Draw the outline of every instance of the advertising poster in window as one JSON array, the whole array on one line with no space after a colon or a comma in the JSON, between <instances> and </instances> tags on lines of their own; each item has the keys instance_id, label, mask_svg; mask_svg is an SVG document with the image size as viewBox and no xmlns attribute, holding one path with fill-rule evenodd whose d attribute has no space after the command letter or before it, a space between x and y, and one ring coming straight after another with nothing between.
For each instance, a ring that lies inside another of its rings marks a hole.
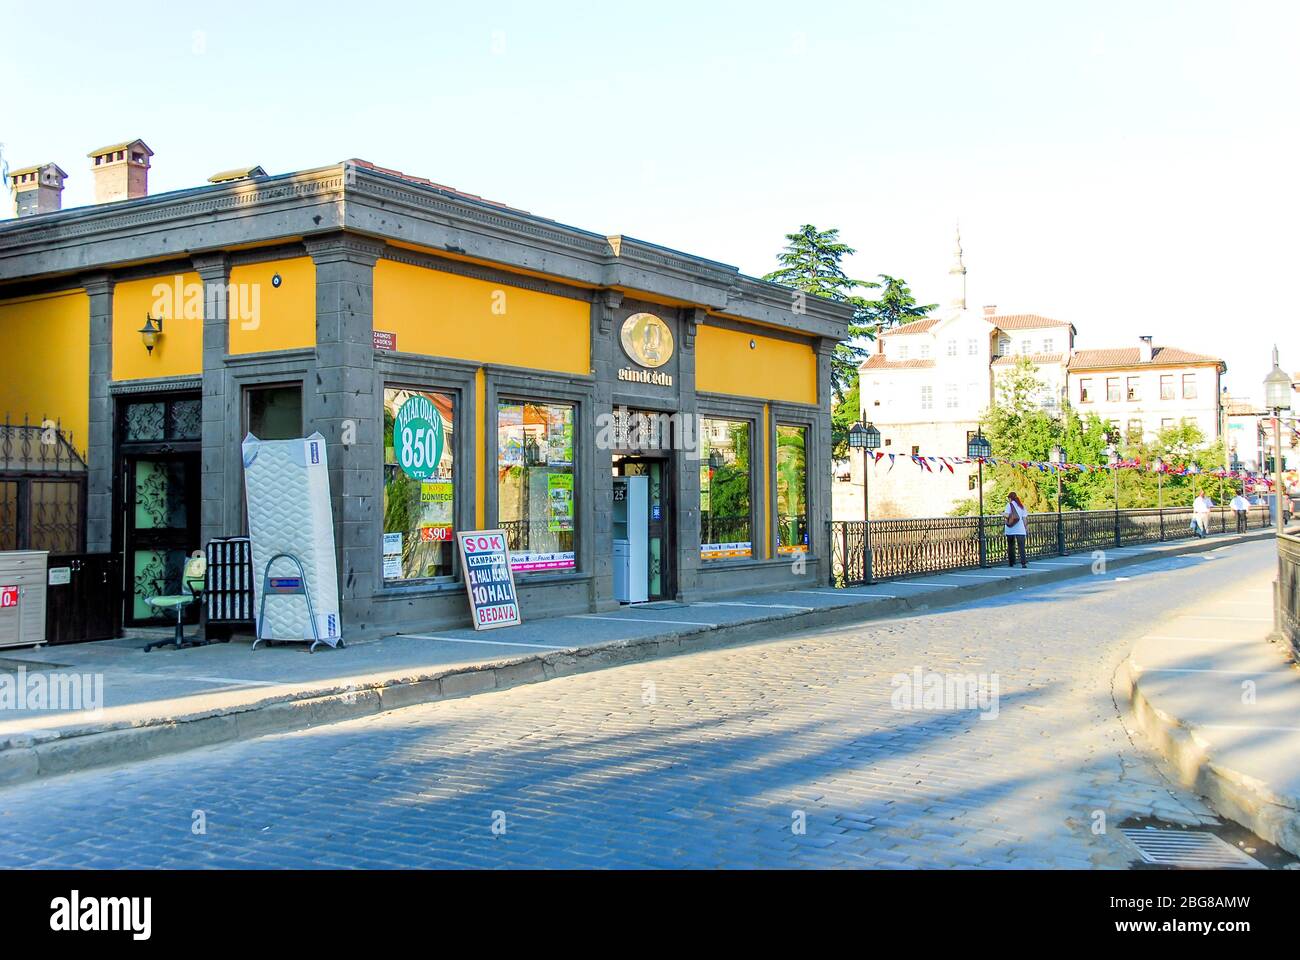
<instances>
[{"instance_id":1,"label":"advertising poster in window","mask_svg":"<svg viewBox=\"0 0 1300 960\"><path fill-rule=\"evenodd\" d=\"M384 393L384 459L383 576L386 581L407 581L452 576L454 549L454 399L450 395L411 389L387 388Z\"/></svg>"},{"instance_id":2,"label":"advertising poster in window","mask_svg":"<svg viewBox=\"0 0 1300 960\"><path fill-rule=\"evenodd\" d=\"M547 477L548 530L553 532L572 531L574 527L573 501L573 474L551 474Z\"/></svg>"},{"instance_id":3,"label":"advertising poster in window","mask_svg":"<svg viewBox=\"0 0 1300 960\"><path fill-rule=\"evenodd\" d=\"M508 539L512 568L516 573L555 572L576 569L575 544L577 495L574 470L575 440L573 431L575 408L572 404L501 400L497 408L498 463L497 468L497 516Z\"/></svg>"}]
</instances>

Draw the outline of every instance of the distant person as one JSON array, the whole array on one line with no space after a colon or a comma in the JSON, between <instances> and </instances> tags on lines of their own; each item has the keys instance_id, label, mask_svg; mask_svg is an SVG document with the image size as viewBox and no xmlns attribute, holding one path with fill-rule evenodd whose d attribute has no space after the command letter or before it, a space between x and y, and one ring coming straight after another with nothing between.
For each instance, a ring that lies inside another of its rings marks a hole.
<instances>
[{"instance_id":1,"label":"distant person","mask_svg":"<svg viewBox=\"0 0 1300 960\"><path fill-rule=\"evenodd\" d=\"M1238 533L1245 533L1247 529L1247 520L1250 503L1242 493L1237 493L1230 503L1230 507L1235 513Z\"/></svg>"},{"instance_id":2,"label":"distant person","mask_svg":"<svg viewBox=\"0 0 1300 960\"><path fill-rule=\"evenodd\" d=\"M1028 511L1016 493L1009 493L1007 508L1004 515L1007 544L1008 565L1014 568L1016 561L1016 553L1018 548L1021 568L1027 568L1026 549L1027 526L1026 521Z\"/></svg>"},{"instance_id":3,"label":"distant person","mask_svg":"<svg viewBox=\"0 0 1300 960\"><path fill-rule=\"evenodd\" d=\"M1208 494L1202 492L1197 494L1193 504L1193 523L1197 537L1203 537L1208 536L1210 512L1214 504Z\"/></svg>"}]
</instances>

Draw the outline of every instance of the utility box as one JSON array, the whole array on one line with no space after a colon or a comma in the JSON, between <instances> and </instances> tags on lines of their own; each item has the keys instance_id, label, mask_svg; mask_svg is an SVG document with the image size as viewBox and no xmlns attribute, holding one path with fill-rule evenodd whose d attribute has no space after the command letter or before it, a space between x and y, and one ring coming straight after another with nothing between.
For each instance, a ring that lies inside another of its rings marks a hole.
<instances>
[{"instance_id":1,"label":"utility box","mask_svg":"<svg viewBox=\"0 0 1300 960\"><path fill-rule=\"evenodd\" d=\"M0 648L42 645L46 640L47 551L0 551Z\"/></svg>"},{"instance_id":2,"label":"utility box","mask_svg":"<svg viewBox=\"0 0 1300 960\"><path fill-rule=\"evenodd\" d=\"M614 477L614 498L612 523L613 541L614 587L615 599L623 603L645 602L648 598L649 573L648 526L648 478L644 476Z\"/></svg>"}]
</instances>

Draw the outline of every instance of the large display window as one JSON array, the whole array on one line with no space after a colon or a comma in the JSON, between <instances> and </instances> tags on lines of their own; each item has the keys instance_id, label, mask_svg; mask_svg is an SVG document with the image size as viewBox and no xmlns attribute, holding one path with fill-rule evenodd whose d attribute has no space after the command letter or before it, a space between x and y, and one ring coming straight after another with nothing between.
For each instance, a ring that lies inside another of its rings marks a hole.
<instances>
[{"instance_id":1,"label":"large display window","mask_svg":"<svg viewBox=\"0 0 1300 960\"><path fill-rule=\"evenodd\" d=\"M388 584L453 576L456 487L454 447L455 400L453 395L416 389L386 388L384 392L384 452L383 579Z\"/></svg>"},{"instance_id":2,"label":"large display window","mask_svg":"<svg viewBox=\"0 0 1300 960\"><path fill-rule=\"evenodd\" d=\"M570 571L576 568L575 546L578 490L575 477L574 434L575 408L572 404L502 400L497 403L497 508L499 525L506 531L512 569L519 573Z\"/></svg>"},{"instance_id":3,"label":"large display window","mask_svg":"<svg viewBox=\"0 0 1300 960\"><path fill-rule=\"evenodd\" d=\"M807 428L802 426L777 425L777 448L776 481L778 525L778 551L782 553L808 553L810 549L808 518L808 496L806 448Z\"/></svg>"},{"instance_id":4,"label":"large display window","mask_svg":"<svg viewBox=\"0 0 1300 960\"><path fill-rule=\"evenodd\" d=\"M701 559L708 560L749 557L753 555L750 439L751 425L749 421L706 418L701 419L700 505L701 509Z\"/></svg>"}]
</instances>

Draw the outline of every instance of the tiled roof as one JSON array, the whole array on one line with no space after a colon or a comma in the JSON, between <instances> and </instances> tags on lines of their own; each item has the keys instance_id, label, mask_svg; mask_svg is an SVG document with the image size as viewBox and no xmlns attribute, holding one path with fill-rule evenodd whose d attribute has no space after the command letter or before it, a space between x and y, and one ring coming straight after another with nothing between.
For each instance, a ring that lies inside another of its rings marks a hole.
<instances>
[{"instance_id":1,"label":"tiled roof","mask_svg":"<svg viewBox=\"0 0 1300 960\"><path fill-rule=\"evenodd\" d=\"M1145 365L1140 359L1140 349L1136 347L1077 350L1069 363L1070 370L1085 369L1102 369L1116 367ZM1151 365L1162 366L1213 363L1224 363L1220 358L1191 352L1174 347L1154 347Z\"/></svg>"},{"instance_id":2,"label":"tiled roof","mask_svg":"<svg viewBox=\"0 0 1300 960\"><path fill-rule=\"evenodd\" d=\"M1033 364L1062 363L1066 358L1065 353L1056 353L1039 353L1026 355L1020 354L1004 355L993 360L992 366L1011 366L1016 364L1027 357Z\"/></svg>"},{"instance_id":3,"label":"tiled roof","mask_svg":"<svg viewBox=\"0 0 1300 960\"><path fill-rule=\"evenodd\" d=\"M934 359L891 359L882 354L872 354L860 365L859 370L898 369L921 369L934 367Z\"/></svg>"},{"instance_id":4,"label":"tiled roof","mask_svg":"<svg viewBox=\"0 0 1300 960\"><path fill-rule=\"evenodd\" d=\"M344 162L350 163L362 168L397 177L412 183L429 186L453 195L478 202L521 213L527 212L500 202L491 200L444 185L432 181L426 178L409 175L394 169L381 167L369 161L354 158Z\"/></svg>"},{"instance_id":5,"label":"tiled roof","mask_svg":"<svg viewBox=\"0 0 1300 960\"><path fill-rule=\"evenodd\" d=\"M993 325L1005 330L1036 329L1055 327L1072 327L1070 323L1033 314L1016 314L1012 315L987 315L983 318Z\"/></svg>"},{"instance_id":6,"label":"tiled roof","mask_svg":"<svg viewBox=\"0 0 1300 960\"><path fill-rule=\"evenodd\" d=\"M903 325L884 332L881 336L913 335L927 332L939 322L941 318L931 318L915 320Z\"/></svg>"}]
</instances>

